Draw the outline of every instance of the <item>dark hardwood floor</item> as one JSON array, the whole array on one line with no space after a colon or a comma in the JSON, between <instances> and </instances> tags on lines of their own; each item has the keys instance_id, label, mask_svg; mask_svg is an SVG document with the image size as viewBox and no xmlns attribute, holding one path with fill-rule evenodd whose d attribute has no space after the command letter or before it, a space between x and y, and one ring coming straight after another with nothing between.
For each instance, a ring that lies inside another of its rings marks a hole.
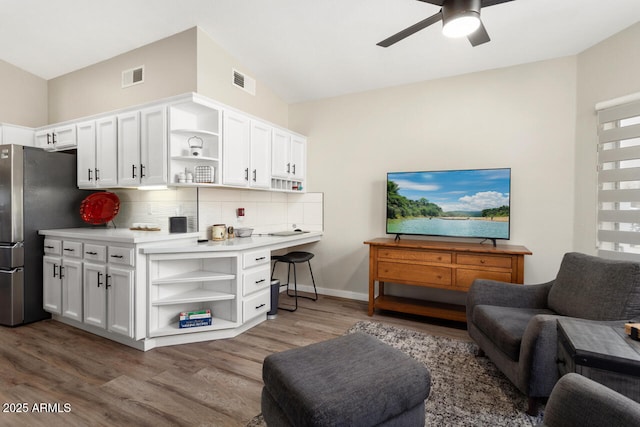
<instances>
[{"instance_id":1,"label":"dark hardwood floor","mask_svg":"<svg viewBox=\"0 0 640 427\"><path fill-rule=\"evenodd\" d=\"M269 320L233 339L158 348L147 352L139 351L50 320L14 328L0 327L0 396L3 406L0 415L0 426L243 426L260 411L261 377L262 361L268 354L340 336L357 321L369 320L397 325L433 334L469 340L464 325L389 313L377 313L372 317L367 316L367 302L321 296L317 302L301 299L299 311L292 313L280 310L276 319Z\"/></svg>"}]
</instances>

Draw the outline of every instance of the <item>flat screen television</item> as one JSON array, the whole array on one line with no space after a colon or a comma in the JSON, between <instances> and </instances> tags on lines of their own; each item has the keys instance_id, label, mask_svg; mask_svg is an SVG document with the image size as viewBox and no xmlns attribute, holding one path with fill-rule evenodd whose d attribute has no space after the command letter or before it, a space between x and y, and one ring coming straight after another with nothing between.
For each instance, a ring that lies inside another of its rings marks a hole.
<instances>
[{"instance_id":1,"label":"flat screen television","mask_svg":"<svg viewBox=\"0 0 640 427\"><path fill-rule=\"evenodd\" d=\"M391 172L387 173L386 226L386 234L395 234L397 239L401 235L420 235L465 238L477 238L492 240L495 246L497 239L510 239L510 198L511 168L495 168L488 169L424 171L414 172Z\"/></svg>"}]
</instances>

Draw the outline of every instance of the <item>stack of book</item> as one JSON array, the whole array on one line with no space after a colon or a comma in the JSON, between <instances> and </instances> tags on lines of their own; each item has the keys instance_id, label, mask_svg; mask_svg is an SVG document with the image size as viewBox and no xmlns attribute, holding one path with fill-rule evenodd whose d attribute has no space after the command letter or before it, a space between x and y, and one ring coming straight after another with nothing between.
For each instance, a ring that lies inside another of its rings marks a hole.
<instances>
[{"instance_id":1,"label":"stack of book","mask_svg":"<svg viewBox=\"0 0 640 427\"><path fill-rule=\"evenodd\" d=\"M204 326L210 326L212 323L212 315L210 309L206 309L202 310L185 312L181 312L179 316L179 328L186 328Z\"/></svg>"}]
</instances>

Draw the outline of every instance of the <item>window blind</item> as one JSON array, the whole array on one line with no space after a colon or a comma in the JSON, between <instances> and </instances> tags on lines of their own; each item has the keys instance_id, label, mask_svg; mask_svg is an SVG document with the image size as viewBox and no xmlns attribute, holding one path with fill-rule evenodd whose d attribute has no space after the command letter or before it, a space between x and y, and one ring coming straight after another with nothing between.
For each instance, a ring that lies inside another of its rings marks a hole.
<instances>
[{"instance_id":1,"label":"window blind","mask_svg":"<svg viewBox=\"0 0 640 427\"><path fill-rule=\"evenodd\" d=\"M602 109L598 113L598 219L597 242L599 255L606 258L640 261L640 101L634 101Z\"/></svg>"}]
</instances>

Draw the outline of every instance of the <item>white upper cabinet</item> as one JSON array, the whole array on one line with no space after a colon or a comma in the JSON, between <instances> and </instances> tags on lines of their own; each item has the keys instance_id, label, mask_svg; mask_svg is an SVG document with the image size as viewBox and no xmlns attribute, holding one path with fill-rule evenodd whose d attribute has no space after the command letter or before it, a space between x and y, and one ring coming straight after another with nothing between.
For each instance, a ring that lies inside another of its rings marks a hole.
<instances>
[{"instance_id":1,"label":"white upper cabinet","mask_svg":"<svg viewBox=\"0 0 640 427\"><path fill-rule=\"evenodd\" d=\"M40 129L35 132L35 146L48 151L62 150L75 148L77 144L76 137L76 123L67 125L54 127L49 127Z\"/></svg>"},{"instance_id":2,"label":"white upper cabinet","mask_svg":"<svg viewBox=\"0 0 640 427\"><path fill-rule=\"evenodd\" d=\"M117 136L116 132L117 126L116 118L112 116L94 121L93 120L77 123L77 184L79 188L100 188L117 186Z\"/></svg>"},{"instance_id":3,"label":"white upper cabinet","mask_svg":"<svg viewBox=\"0 0 640 427\"><path fill-rule=\"evenodd\" d=\"M271 154L272 168L271 172L272 178L272 189L300 191L302 188L306 173L306 150L307 139L301 136L282 129L274 129Z\"/></svg>"},{"instance_id":4,"label":"white upper cabinet","mask_svg":"<svg viewBox=\"0 0 640 427\"><path fill-rule=\"evenodd\" d=\"M225 110L223 114L223 184L255 188L270 189L270 172L271 160L270 156L272 132L272 126L260 121L251 119L249 117L235 111Z\"/></svg>"},{"instance_id":5,"label":"white upper cabinet","mask_svg":"<svg viewBox=\"0 0 640 427\"><path fill-rule=\"evenodd\" d=\"M117 141L118 163L118 181L120 186L134 186L140 183L141 164L140 161L140 128L139 123L140 113L137 111L117 115L118 133Z\"/></svg>"},{"instance_id":6,"label":"white upper cabinet","mask_svg":"<svg viewBox=\"0 0 640 427\"><path fill-rule=\"evenodd\" d=\"M118 182L120 186L161 185L167 184L167 132L166 107L163 105L118 115Z\"/></svg>"},{"instance_id":7,"label":"white upper cabinet","mask_svg":"<svg viewBox=\"0 0 640 427\"><path fill-rule=\"evenodd\" d=\"M256 188L270 188L271 179L271 155L272 127L265 123L256 120L252 120L250 134L250 163L249 186Z\"/></svg>"},{"instance_id":8,"label":"white upper cabinet","mask_svg":"<svg viewBox=\"0 0 640 427\"><path fill-rule=\"evenodd\" d=\"M141 165L140 182L143 185L163 185L168 183L168 171L167 118L167 110L165 106L159 106L141 110L140 115L140 161Z\"/></svg>"},{"instance_id":9,"label":"white upper cabinet","mask_svg":"<svg viewBox=\"0 0 640 427\"><path fill-rule=\"evenodd\" d=\"M249 186L249 161L250 139L250 119L246 116L226 109L223 113L223 178L222 183L227 185L242 186Z\"/></svg>"}]
</instances>

